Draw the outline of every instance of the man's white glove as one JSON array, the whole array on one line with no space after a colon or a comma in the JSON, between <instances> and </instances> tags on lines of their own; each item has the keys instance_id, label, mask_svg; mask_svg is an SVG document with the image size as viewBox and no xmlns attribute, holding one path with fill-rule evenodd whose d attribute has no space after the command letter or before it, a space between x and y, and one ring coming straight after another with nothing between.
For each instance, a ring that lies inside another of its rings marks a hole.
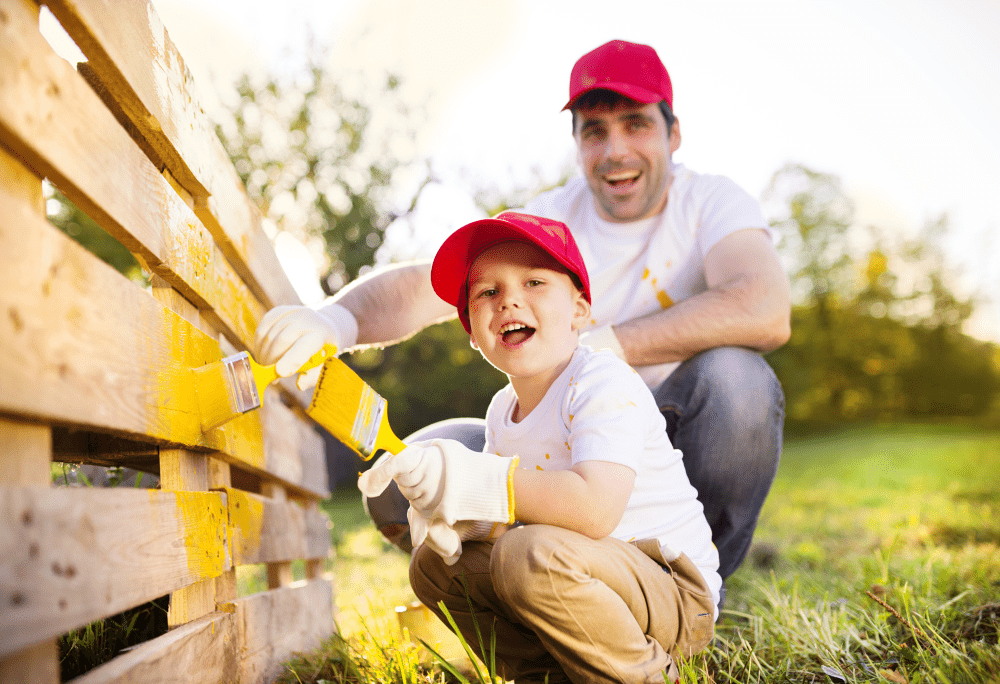
<instances>
[{"instance_id":1,"label":"man's white glove","mask_svg":"<svg viewBox=\"0 0 1000 684\"><path fill-rule=\"evenodd\" d=\"M356 344L358 333L358 324L352 313L341 305L334 303L315 308L295 305L284 305L273 308L263 316L257 328L255 342L259 362L266 364L276 363L276 370L279 376L285 377L293 373L326 344L333 344L340 353ZM317 367L299 377L297 383L299 388L304 390L316 384L321 368Z\"/></svg>"},{"instance_id":2,"label":"man's white glove","mask_svg":"<svg viewBox=\"0 0 1000 684\"><path fill-rule=\"evenodd\" d=\"M383 492L391 480L395 480L401 492L410 502L412 508L429 520L440 518L453 527L458 520L490 521L510 524L514 522L513 472L518 459L473 451L456 441L447 439L436 439L412 444L397 454L378 463L359 477L358 488L370 499Z\"/></svg>"}]
</instances>

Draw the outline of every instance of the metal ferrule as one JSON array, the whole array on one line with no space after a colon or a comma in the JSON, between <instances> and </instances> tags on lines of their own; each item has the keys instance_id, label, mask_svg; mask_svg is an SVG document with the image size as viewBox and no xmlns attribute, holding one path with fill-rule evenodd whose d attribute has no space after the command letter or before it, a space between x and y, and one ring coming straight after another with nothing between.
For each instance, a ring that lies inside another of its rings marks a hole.
<instances>
[{"instance_id":1,"label":"metal ferrule","mask_svg":"<svg viewBox=\"0 0 1000 684\"><path fill-rule=\"evenodd\" d=\"M374 452L379 429L386 406L385 400L366 384L362 394L352 431L352 436L358 450L365 459L370 458Z\"/></svg>"}]
</instances>

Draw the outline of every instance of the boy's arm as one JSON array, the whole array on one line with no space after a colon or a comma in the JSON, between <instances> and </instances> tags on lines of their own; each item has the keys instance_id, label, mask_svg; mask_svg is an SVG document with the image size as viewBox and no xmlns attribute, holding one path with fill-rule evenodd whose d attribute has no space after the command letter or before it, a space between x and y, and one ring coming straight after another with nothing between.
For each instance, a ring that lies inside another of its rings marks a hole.
<instances>
[{"instance_id":1,"label":"boy's arm","mask_svg":"<svg viewBox=\"0 0 1000 684\"><path fill-rule=\"evenodd\" d=\"M546 471L520 469L514 470L513 485L516 519L521 522L550 524L575 531L595 539L605 538L618 526L634 487L636 473L630 468L620 464L598 461L583 461L568 470Z\"/></svg>"}]
</instances>

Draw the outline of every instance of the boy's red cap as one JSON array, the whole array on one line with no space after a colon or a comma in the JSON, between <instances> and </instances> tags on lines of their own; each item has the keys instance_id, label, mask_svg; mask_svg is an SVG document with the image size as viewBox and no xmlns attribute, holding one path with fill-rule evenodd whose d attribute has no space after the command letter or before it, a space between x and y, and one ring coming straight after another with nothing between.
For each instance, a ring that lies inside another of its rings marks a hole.
<instances>
[{"instance_id":1,"label":"boy's red cap","mask_svg":"<svg viewBox=\"0 0 1000 684\"><path fill-rule=\"evenodd\" d=\"M672 109L672 85L669 74L652 47L615 39L582 56L572 68L570 83L570 98L563 109L571 109L580 96L594 89L608 89L637 101L648 104L665 100Z\"/></svg>"},{"instance_id":2,"label":"boy's red cap","mask_svg":"<svg viewBox=\"0 0 1000 684\"><path fill-rule=\"evenodd\" d=\"M477 257L488 248L505 241L519 241L531 243L541 248L578 277L582 286L582 293L587 301L591 301L589 277L580 251L570 231L564 223L531 215L512 212L505 212L493 218L478 220L461 227L445 240L434 258L431 274L432 286L441 299L456 306L461 321L467 332L472 333L468 316L467 283L469 269Z\"/></svg>"}]
</instances>

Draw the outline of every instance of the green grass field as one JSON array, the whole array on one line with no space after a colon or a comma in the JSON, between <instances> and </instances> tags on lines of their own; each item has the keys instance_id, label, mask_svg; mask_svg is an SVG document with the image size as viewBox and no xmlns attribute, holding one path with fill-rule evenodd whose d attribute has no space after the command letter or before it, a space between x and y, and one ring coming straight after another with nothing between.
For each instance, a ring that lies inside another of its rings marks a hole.
<instances>
[{"instance_id":1,"label":"green grass field","mask_svg":"<svg viewBox=\"0 0 1000 684\"><path fill-rule=\"evenodd\" d=\"M683 664L681 681L748 682L1000 682L1000 434L937 426L886 426L861 428L787 442L775 485L765 505L749 559L727 583L729 594L713 647ZM322 650L291 663L285 682L460 682L436 666L420 666L421 652L400 639L393 608L414 600L407 583L407 556L387 545L369 523L355 491L344 490L325 504L332 519L336 558L333 565L340 632Z\"/></svg>"}]
</instances>

